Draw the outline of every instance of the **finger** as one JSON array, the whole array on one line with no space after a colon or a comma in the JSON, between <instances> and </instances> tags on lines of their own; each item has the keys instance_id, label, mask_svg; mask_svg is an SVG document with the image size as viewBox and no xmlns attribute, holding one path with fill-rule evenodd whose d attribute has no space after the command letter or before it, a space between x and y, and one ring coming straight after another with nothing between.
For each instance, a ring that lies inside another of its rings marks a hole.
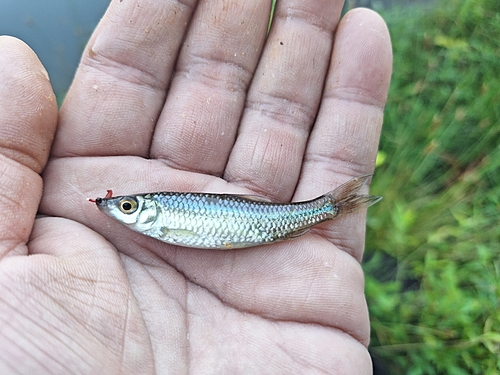
<instances>
[{"instance_id":1,"label":"finger","mask_svg":"<svg viewBox=\"0 0 500 375\"><path fill-rule=\"evenodd\" d=\"M311 198L331 190L349 178L373 172L383 117L383 112L391 76L392 60L390 37L384 21L374 12L364 9L358 9L348 13L339 25L336 35L333 54L319 114L307 148L301 176L294 199L299 200ZM364 213L355 213L322 226L322 233L332 242L360 259L364 240Z\"/></svg>"},{"instance_id":2,"label":"finger","mask_svg":"<svg viewBox=\"0 0 500 375\"><path fill-rule=\"evenodd\" d=\"M0 36L0 206L2 210L0 217L0 259L9 254L27 253L25 245L29 238L42 191L42 181L39 174L46 164L57 121L57 105L47 73L35 54L26 44L12 37Z\"/></svg>"},{"instance_id":3,"label":"finger","mask_svg":"<svg viewBox=\"0 0 500 375\"><path fill-rule=\"evenodd\" d=\"M90 155L136 155L147 156L154 127L165 99L165 94L177 54L196 0L174 1L154 0L147 2L114 0L110 6L86 47L77 73L60 112L59 127L53 151L55 156Z\"/></svg>"},{"instance_id":4,"label":"finger","mask_svg":"<svg viewBox=\"0 0 500 375\"><path fill-rule=\"evenodd\" d=\"M333 43L333 32L337 24L342 6L342 1L321 1L307 2L296 0L278 2L271 31L261 60L250 89L237 140L231 154L225 173L225 178L263 194L282 200L289 199L293 192L300 172L301 164L310 129L314 121L319 103Z\"/></svg>"},{"instance_id":5,"label":"finger","mask_svg":"<svg viewBox=\"0 0 500 375\"><path fill-rule=\"evenodd\" d=\"M220 175L225 167L230 150L234 142L235 135L241 115L248 86L258 61L265 38L270 12L270 0L253 1L231 0L208 0L200 2L179 58L177 68L167 100L154 136L151 153L151 157L164 159L168 165L182 169Z\"/></svg>"}]
</instances>

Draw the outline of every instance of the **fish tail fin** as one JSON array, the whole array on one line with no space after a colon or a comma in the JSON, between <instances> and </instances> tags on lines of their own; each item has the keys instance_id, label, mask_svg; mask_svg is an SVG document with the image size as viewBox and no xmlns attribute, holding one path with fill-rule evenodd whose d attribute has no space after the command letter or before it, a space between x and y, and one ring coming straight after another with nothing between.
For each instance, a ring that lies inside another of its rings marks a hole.
<instances>
[{"instance_id":1,"label":"fish tail fin","mask_svg":"<svg viewBox=\"0 0 500 375\"><path fill-rule=\"evenodd\" d=\"M338 216L349 213L369 207L373 205L383 198L379 196L369 195L358 195L357 193L361 187L362 187L373 174L369 174L354 178L341 185L325 195L330 198L332 204L336 211L336 216Z\"/></svg>"}]
</instances>

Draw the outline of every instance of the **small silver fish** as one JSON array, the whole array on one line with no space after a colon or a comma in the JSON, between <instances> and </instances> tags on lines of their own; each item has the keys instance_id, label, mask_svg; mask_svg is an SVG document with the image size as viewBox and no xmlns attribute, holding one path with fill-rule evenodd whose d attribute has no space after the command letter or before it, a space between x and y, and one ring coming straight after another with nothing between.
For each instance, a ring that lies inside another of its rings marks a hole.
<instances>
[{"instance_id":1,"label":"small silver fish","mask_svg":"<svg viewBox=\"0 0 500 375\"><path fill-rule=\"evenodd\" d=\"M314 225L360 209L366 208L378 202L382 197L370 195L357 195L358 191L372 175L364 175L350 180L329 193L308 201L288 203L273 203L262 198L252 196L221 194L162 192L112 197L112 191L108 190L104 198L89 199L104 213L135 231L171 244L188 247L223 250L250 247L295 238L304 234Z\"/></svg>"}]
</instances>

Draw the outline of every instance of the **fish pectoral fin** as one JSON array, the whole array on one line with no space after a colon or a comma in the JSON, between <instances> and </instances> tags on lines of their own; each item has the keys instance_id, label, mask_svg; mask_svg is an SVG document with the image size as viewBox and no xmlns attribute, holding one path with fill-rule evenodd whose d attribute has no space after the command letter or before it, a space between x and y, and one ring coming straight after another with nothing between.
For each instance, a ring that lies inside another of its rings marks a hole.
<instances>
[{"instance_id":1,"label":"fish pectoral fin","mask_svg":"<svg viewBox=\"0 0 500 375\"><path fill-rule=\"evenodd\" d=\"M198 236L200 235L193 231L186 229L178 229L162 228L161 232L162 232L163 236L175 236L180 237L189 238L200 237Z\"/></svg>"},{"instance_id":2,"label":"fish pectoral fin","mask_svg":"<svg viewBox=\"0 0 500 375\"><path fill-rule=\"evenodd\" d=\"M293 233L288 237L287 238L287 239L291 239L296 238L302 236L308 232L309 232L310 228L307 228Z\"/></svg>"}]
</instances>

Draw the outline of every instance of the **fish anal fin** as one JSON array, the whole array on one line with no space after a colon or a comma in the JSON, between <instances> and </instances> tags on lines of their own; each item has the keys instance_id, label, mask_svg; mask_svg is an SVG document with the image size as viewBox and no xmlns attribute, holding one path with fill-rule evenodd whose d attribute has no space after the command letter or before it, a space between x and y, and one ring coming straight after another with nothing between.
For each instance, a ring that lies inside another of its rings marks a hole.
<instances>
[{"instance_id":1,"label":"fish anal fin","mask_svg":"<svg viewBox=\"0 0 500 375\"><path fill-rule=\"evenodd\" d=\"M308 232L309 232L310 228L306 228L293 233L288 236L287 235L287 239L291 239L303 236L305 234Z\"/></svg>"}]
</instances>

